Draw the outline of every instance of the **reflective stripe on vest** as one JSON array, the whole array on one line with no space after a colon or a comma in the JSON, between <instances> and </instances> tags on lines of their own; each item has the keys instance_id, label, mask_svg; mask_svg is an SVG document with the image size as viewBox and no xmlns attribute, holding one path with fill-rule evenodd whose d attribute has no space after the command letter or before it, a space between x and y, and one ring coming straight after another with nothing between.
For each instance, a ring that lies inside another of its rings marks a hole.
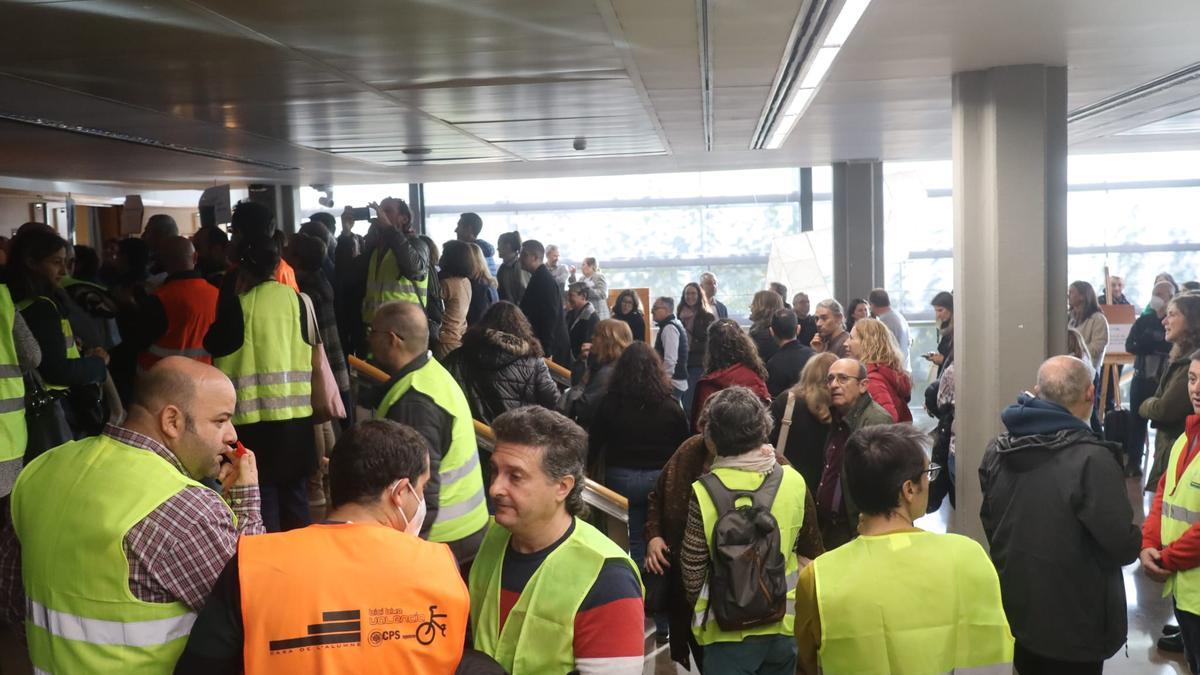
<instances>
[{"instance_id":1,"label":"reflective stripe on vest","mask_svg":"<svg viewBox=\"0 0 1200 675\"><path fill-rule=\"evenodd\" d=\"M446 545L436 544L372 523L314 525L287 532L240 538L238 548L238 575L241 591L241 613L244 630L243 664L246 675L278 674L311 675L334 673L394 674L415 673L453 673L461 658L469 619L469 596L456 561ZM322 644L330 645L329 649L311 648Z\"/></svg>"},{"instance_id":2,"label":"reflective stripe on vest","mask_svg":"<svg viewBox=\"0 0 1200 675\"><path fill-rule=\"evenodd\" d=\"M166 329L148 349L138 356L138 366L147 370L164 357L181 356L211 364L211 356L203 347L204 336L215 321L219 290L203 278L177 278L165 282L153 293L161 303L166 319Z\"/></svg>"},{"instance_id":3,"label":"reflective stripe on vest","mask_svg":"<svg viewBox=\"0 0 1200 675\"><path fill-rule=\"evenodd\" d=\"M1190 528L1200 520L1200 461L1193 459L1185 469L1183 475L1177 478L1179 465L1188 451L1187 433L1183 433L1174 443L1166 471L1160 523L1161 543L1166 546L1179 539ZM1191 613L1200 613L1200 567L1171 573L1164 587L1164 597L1174 593L1176 605L1181 609Z\"/></svg>"},{"instance_id":4,"label":"reflective stripe on vest","mask_svg":"<svg viewBox=\"0 0 1200 675\"><path fill-rule=\"evenodd\" d=\"M806 487L803 478L792 467L782 466L783 476L770 510L780 528L780 546L785 559L787 590L785 617L778 622L740 631L723 631L718 625L715 614L709 610L708 579L695 605L692 629L698 643L702 646L718 642L742 642L746 637L760 635L793 635L795 614L795 592L799 571L798 560L794 546L804 519ZM697 480L691 487L700 507L705 535L711 561L714 549L712 534L720 515L708 492ZM712 471L725 486L734 490L753 490L761 485L765 477L763 473L729 468L717 468ZM747 498L737 500L736 505L748 504Z\"/></svg>"},{"instance_id":5,"label":"reflective stripe on vest","mask_svg":"<svg viewBox=\"0 0 1200 675\"><path fill-rule=\"evenodd\" d=\"M394 255L390 249L381 246L373 252L368 267L368 275L362 309L362 321L366 324L370 324L378 307L387 302L402 301L414 303L424 306L427 299L429 275L424 276L421 281L413 281L401 275Z\"/></svg>"},{"instance_id":6,"label":"reflective stripe on vest","mask_svg":"<svg viewBox=\"0 0 1200 675\"><path fill-rule=\"evenodd\" d=\"M29 610L26 627L31 662L41 671L64 674L113 672L154 675L170 673L183 649L195 614L182 602L145 602L132 595L123 543L130 529L182 489L203 487L162 457L103 435L61 445L36 458L18 476L12 497L13 524L21 545L21 568ZM226 507L231 522L237 522Z\"/></svg>"},{"instance_id":7,"label":"reflective stripe on vest","mask_svg":"<svg viewBox=\"0 0 1200 675\"><path fill-rule=\"evenodd\" d=\"M299 301L297 292L271 279L238 296L245 326L242 346L232 354L214 359L214 363L234 384L237 395L237 404L233 421L235 425L303 418L312 416L311 399L312 347L305 342L301 331Z\"/></svg>"},{"instance_id":8,"label":"reflective stripe on vest","mask_svg":"<svg viewBox=\"0 0 1200 675\"><path fill-rule=\"evenodd\" d=\"M64 341L66 359L76 359L81 358L69 320L61 315L58 305L52 298L44 296L38 296L33 298L28 298L16 304L17 310L23 310L29 307L36 301L45 301L53 307L55 312L60 318L60 326ZM45 385L46 389L59 390L69 389L69 386L57 384L46 380Z\"/></svg>"},{"instance_id":9,"label":"reflective stripe on vest","mask_svg":"<svg viewBox=\"0 0 1200 675\"><path fill-rule=\"evenodd\" d=\"M960 535L905 531L875 536L862 536L815 559L813 569L821 631L819 655L820 667L826 675L924 675L932 673L1011 673L1014 643L1004 611L998 577L993 564L978 543Z\"/></svg>"},{"instance_id":10,"label":"reflective stripe on vest","mask_svg":"<svg viewBox=\"0 0 1200 675\"><path fill-rule=\"evenodd\" d=\"M482 475L473 421L466 398L458 384L439 362L428 357L426 363L398 380L387 393L375 411L376 419L385 419L391 408L411 389L426 395L440 408L453 418L450 448L442 458L438 468L439 481L436 487L438 509L428 534L429 541L452 542L468 537L485 526L488 519ZM426 490L434 489L433 482L428 482ZM435 453L441 448L431 448Z\"/></svg>"},{"instance_id":11,"label":"reflective stripe on vest","mask_svg":"<svg viewBox=\"0 0 1200 675\"><path fill-rule=\"evenodd\" d=\"M25 390L22 372L19 366L13 333L16 310L7 287L0 284L0 463L20 460L23 456L27 441L27 430L24 412L24 400Z\"/></svg>"},{"instance_id":12,"label":"reflective stripe on vest","mask_svg":"<svg viewBox=\"0 0 1200 675\"><path fill-rule=\"evenodd\" d=\"M566 541L550 552L529 580L507 617L502 628L499 624L502 567L511 535L508 530L492 522L486 534L470 571L469 580L474 648L491 656L508 672L516 675L569 672L576 669L573 646L574 628L576 613L598 576L607 559L624 560L637 575L637 567L625 552L595 528L575 517L573 531Z\"/></svg>"}]
</instances>

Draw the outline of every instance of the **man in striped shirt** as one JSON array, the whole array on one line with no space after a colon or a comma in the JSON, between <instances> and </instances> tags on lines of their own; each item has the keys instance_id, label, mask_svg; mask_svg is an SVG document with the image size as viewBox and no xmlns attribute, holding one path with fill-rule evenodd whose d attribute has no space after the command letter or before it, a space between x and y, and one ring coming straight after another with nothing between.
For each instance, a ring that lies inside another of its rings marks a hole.
<instances>
[{"instance_id":1,"label":"man in striped shirt","mask_svg":"<svg viewBox=\"0 0 1200 675\"><path fill-rule=\"evenodd\" d=\"M122 427L108 425L100 438L157 456L187 478L215 485L214 479L229 485L226 502L215 489L198 485L183 488L157 506L126 532L121 546L128 565L129 589L135 599L151 603L181 603L196 612L202 607L223 567L235 552L238 535L263 533L255 456L249 449L239 456L229 448L238 439L231 421L236 399L231 381L213 367L177 355L160 361L139 379L127 420ZM19 624L25 619L26 601L22 580L22 543L6 513L0 537L0 619ZM85 491L104 491L111 488L103 483L74 487L71 494L56 495L65 501L86 500ZM36 511L24 514L34 537L44 531L35 526L42 514ZM62 446L45 454L74 450L87 440ZM77 539L69 534L61 538L61 546L77 546ZM112 500L123 500L127 495L113 493ZM53 537L62 533L44 532Z\"/></svg>"}]
</instances>

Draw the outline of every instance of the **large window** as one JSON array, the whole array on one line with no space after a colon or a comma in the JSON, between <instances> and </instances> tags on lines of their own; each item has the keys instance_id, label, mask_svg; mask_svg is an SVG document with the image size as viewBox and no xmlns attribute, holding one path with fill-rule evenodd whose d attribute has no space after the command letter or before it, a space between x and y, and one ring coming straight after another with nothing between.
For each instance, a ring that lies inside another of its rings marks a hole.
<instances>
[{"instance_id":1,"label":"large window","mask_svg":"<svg viewBox=\"0 0 1200 675\"><path fill-rule=\"evenodd\" d=\"M1169 271L1180 283L1200 276L1200 232L1194 224L1200 209L1200 152L1109 155L1078 155L1069 157L1068 228L1068 278L1088 281L1102 292L1105 264L1112 274L1125 277L1127 297L1136 305L1147 303L1155 274ZM888 287L904 313L923 319L932 315L928 302L936 292L953 288L953 237L952 166L950 162L884 163L885 200L885 259Z\"/></svg>"},{"instance_id":2,"label":"large window","mask_svg":"<svg viewBox=\"0 0 1200 675\"><path fill-rule=\"evenodd\" d=\"M829 199L831 175L827 167L814 170L814 233L800 234L798 168L781 169L472 182L431 183L425 186L428 233L438 243L452 239L460 212L477 211L485 224L480 237L494 244L499 233L518 230L523 238L558 245L565 263L576 265L587 256L596 257L612 288L649 287L652 296L667 295L678 298L684 285L706 270L716 273L720 282L718 298L728 306L732 315L745 315L753 293L764 288L773 245L783 237L798 236L815 252L816 264L827 266L831 257L831 205Z\"/></svg>"},{"instance_id":3,"label":"large window","mask_svg":"<svg viewBox=\"0 0 1200 675\"><path fill-rule=\"evenodd\" d=\"M409 184L405 183L395 184L349 185L334 187L333 194L335 203L332 208L323 205L318 201L326 195L308 186L304 186L299 189L300 201L300 215L302 220L307 220L314 212L322 211L331 213L339 217L344 207L365 207L372 202L380 202L389 195L407 201L409 197ZM366 220L355 222L352 230L355 234L365 235L371 224Z\"/></svg>"}]
</instances>

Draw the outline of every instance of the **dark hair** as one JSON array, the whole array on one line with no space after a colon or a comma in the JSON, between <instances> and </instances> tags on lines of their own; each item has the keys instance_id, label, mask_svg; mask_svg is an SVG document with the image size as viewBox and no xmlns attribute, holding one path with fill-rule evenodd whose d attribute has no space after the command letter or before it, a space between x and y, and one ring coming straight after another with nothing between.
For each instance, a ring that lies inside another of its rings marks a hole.
<instances>
[{"instance_id":1,"label":"dark hair","mask_svg":"<svg viewBox=\"0 0 1200 675\"><path fill-rule=\"evenodd\" d=\"M497 248L503 243L515 251L521 251L522 243L521 237L519 231L501 233L497 240Z\"/></svg>"},{"instance_id":2,"label":"dark hair","mask_svg":"<svg viewBox=\"0 0 1200 675\"><path fill-rule=\"evenodd\" d=\"M898 506L900 491L906 481L920 481L926 455L924 449L929 437L911 425L903 424L866 426L851 435L846 444L844 459L845 480L851 497L862 513L870 515L879 515L888 513Z\"/></svg>"},{"instance_id":3,"label":"dark hair","mask_svg":"<svg viewBox=\"0 0 1200 675\"><path fill-rule=\"evenodd\" d=\"M1182 284L1182 289L1186 291L1195 291L1200 290L1200 281L1187 281Z\"/></svg>"},{"instance_id":4,"label":"dark hair","mask_svg":"<svg viewBox=\"0 0 1200 675\"><path fill-rule=\"evenodd\" d=\"M588 437L584 430L565 416L542 407L530 405L507 411L496 417L492 424L497 444L506 443L542 448L541 468L551 480L557 481L569 475L574 477L574 486L565 501L566 511L573 516L587 515L587 508L582 496L585 483L584 473L588 446Z\"/></svg>"},{"instance_id":5,"label":"dark hair","mask_svg":"<svg viewBox=\"0 0 1200 675\"><path fill-rule=\"evenodd\" d=\"M290 246L290 253L297 270L305 272L315 272L321 270L327 254L327 245L317 237L304 233L299 233L292 238Z\"/></svg>"},{"instance_id":6,"label":"dark hair","mask_svg":"<svg viewBox=\"0 0 1200 675\"><path fill-rule=\"evenodd\" d=\"M612 308L612 314L615 316L641 316L642 312L640 300L634 291L627 289L620 292ZM627 297L633 298L633 309L629 314L625 314L620 311L621 302Z\"/></svg>"},{"instance_id":7,"label":"dark hair","mask_svg":"<svg viewBox=\"0 0 1200 675\"><path fill-rule=\"evenodd\" d=\"M882 288L872 289L868 295L868 300L870 306L877 307L890 307L890 298L888 292Z\"/></svg>"},{"instance_id":8,"label":"dark hair","mask_svg":"<svg viewBox=\"0 0 1200 675\"><path fill-rule=\"evenodd\" d=\"M794 310L782 309L776 311L772 316L770 326L773 333L777 339L788 340L795 339L797 335L798 321Z\"/></svg>"},{"instance_id":9,"label":"dark hair","mask_svg":"<svg viewBox=\"0 0 1200 675\"><path fill-rule=\"evenodd\" d=\"M857 319L853 316L860 305L868 305L867 301L861 298L854 298L849 303L843 316L846 331L849 332Z\"/></svg>"},{"instance_id":10,"label":"dark hair","mask_svg":"<svg viewBox=\"0 0 1200 675\"><path fill-rule=\"evenodd\" d=\"M694 282L690 282L682 289L678 307L691 306L686 304L686 293L689 288L695 288L697 295L697 302L693 310L697 316L706 316L714 318L713 312L709 309L710 303L706 293L698 283Z\"/></svg>"},{"instance_id":11,"label":"dark hair","mask_svg":"<svg viewBox=\"0 0 1200 675\"><path fill-rule=\"evenodd\" d=\"M515 305L506 301L498 301L489 307L475 325L470 327L463 337L462 344L464 348L479 348L488 343L486 336L487 331L495 331L509 334L518 338L528 346L529 355L541 359L544 355L543 349L524 313Z\"/></svg>"},{"instance_id":12,"label":"dark hair","mask_svg":"<svg viewBox=\"0 0 1200 675\"><path fill-rule=\"evenodd\" d=\"M230 226L231 231L239 233L243 237L271 237L276 229L274 212L267 206L258 202L245 200L240 202L235 206L231 217Z\"/></svg>"},{"instance_id":13,"label":"dark hair","mask_svg":"<svg viewBox=\"0 0 1200 675\"><path fill-rule=\"evenodd\" d=\"M334 508L347 504L371 504L379 499L383 490L396 481L407 478L413 485L428 466L429 448L423 436L411 427L386 419L363 421L343 433L332 449L329 467L331 501Z\"/></svg>"},{"instance_id":14,"label":"dark hair","mask_svg":"<svg viewBox=\"0 0 1200 675\"><path fill-rule=\"evenodd\" d=\"M309 216L310 221L323 225L330 236L336 234L337 220L333 214L326 212L315 212Z\"/></svg>"},{"instance_id":15,"label":"dark hair","mask_svg":"<svg viewBox=\"0 0 1200 675\"><path fill-rule=\"evenodd\" d=\"M733 386L713 394L706 402L706 423L703 434L706 440L710 442L718 456L734 456L741 455L761 447L767 440L772 428L772 420L769 412L761 400L746 387Z\"/></svg>"},{"instance_id":16,"label":"dark hair","mask_svg":"<svg viewBox=\"0 0 1200 675\"><path fill-rule=\"evenodd\" d=\"M327 246L331 240L332 236L329 231L322 223L315 221L309 221L302 224L299 229L299 234L303 234L317 239Z\"/></svg>"},{"instance_id":17,"label":"dark hair","mask_svg":"<svg viewBox=\"0 0 1200 675\"><path fill-rule=\"evenodd\" d=\"M123 259L126 269L117 280L118 284L125 285L131 285L143 281L147 278L150 255L149 248L145 240L138 238L127 238L119 241L117 255L118 265Z\"/></svg>"},{"instance_id":18,"label":"dark hair","mask_svg":"<svg viewBox=\"0 0 1200 675\"><path fill-rule=\"evenodd\" d=\"M946 291L941 291L934 296L930 303L934 307L940 307L949 311L953 312L953 297L951 293Z\"/></svg>"},{"instance_id":19,"label":"dark hair","mask_svg":"<svg viewBox=\"0 0 1200 675\"><path fill-rule=\"evenodd\" d=\"M1182 314L1185 322L1182 338L1174 342L1169 358L1173 360L1190 353L1200 347L1200 296L1185 293L1177 296L1171 300L1169 306L1173 305L1178 312Z\"/></svg>"},{"instance_id":20,"label":"dark hair","mask_svg":"<svg viewBox=\"0 0 1200 675\"><path fill-rule=\"evenodd\" d=\"M588 288L587 284L581 281L578 281L567 285L567 294L573 293L586 299Z\"/></svg>"},{"instance_id":21,"label":"dark hair","mask_svg":"<svg viewBox=\"0 0 1200 675\"><path fill-rule=\"evenodd\" d=\"M463 277L468 279L472 278L475 266L472 252L467 243L451 239L444 244L440 260L441 270L443 278Z\"/></svg>"},{"instance_id":22,"label":"dark hair","mask_svg":"<svg viewBox=\"0 0 1200 675\"><path fill-rule=\"evenodd\" d=\"M9 246L8 283L14 300L21 300L41 295L50 295L53 290L50 284L34 277L29 268L52 256L69 245L65 240L52 230L39 228L28 228L14 236L11 240Z\"/></svg>"},{"instance_id":23,"label":"dark hair","mask_svg":"<svg viewBox=\"0 0 1200 675\"><path fill-rule=\"evenodd\" d=\"M239 273L243 274L256 285L272 278L280 261L280 253L278 245L272 237L259 236L246 238L241 240L238 251Z\"/></svg>"},{"instance_id":24,"label":"dark hair","mask_svg":"<svg viewBox=\"0 0 1200 675\"><path fill-rule=\"evenodd\" d=\"M479 236L483 226L481 217L477 214L473 212L465 212L460 215L459 223L460 222L467 225L473 236Z\"/></svg>"},{"instance_id":25,"label":"dark hair","mask_svg":"<svg viewBox=\"0 0 1200 675\"><path fill-rule=\"evenodd\" d=\"M1077 322L1081 322L1101 311L1095 291L1091 284L1085 281L1078 280L1070 284L1070 288L1074 290L1083 297L1083 305L1079 311L1080 313L1076 319Z\"/></svg>"},{"instance_id":26,"label":"dark hair","mask_svg":"<svg viewBox=\"0 0 1200 675\"><path fill-rule=\"evenodd\" d=\"M753 342L736 322L730 319L719 319L709 326L707 350L704 357L704 373L711 373L738 364L743 365L757 374L765 381L767 374Z\"/></svg>"},{"instance_id":27,"label":"dark hair","mask_svg":"<svg viewBox=\"0 0 1200 675\"><path fill-rule=\"evenodd\" d=\"M544 258L545 253L545 249L540 241L531 239L523 242L520 247L520 251L521 255L532 255L540 260Z\"/></svg>"},{"instance_id":28,"label":"dark hair","mask_svg":"<svg viewBox=\"0 0 1200 675\"><path fill-rule=\"evenodd\" d=\"M351 276L351 266L354 260L360 253L360 241L355 235L338 237L334 255L335 273L341 279Z\"/></svg>"},{"instance_id":29,"label":"dark hair","mask_svg":"<svg viewBox=\"0 0 1200 675\"><path fill-rule=\"evenodd\" d=\"M205 225L198 229L193 236L193 241L203 233L208 239L208 246L220 245L225 247L229 242L229 237L227 233L218 227L211 225Z\"/></svg>"},{"instance_id":30,"label":"dark hair","mask_svg":"<svg viewBox=\"0 0 1200 675\"><path fill-rule=\"evenodd\" d=\"M663 368L662 361L654 348L644 342L637 341L630 344L616 361L610 380L608 395L640 405L659 402L671 397L672 392L671 385Z\"/></svg>"},{"instance_id":31,"label":"dark hair","mask_svg":"<svg viewBox=\"0 0 1200 675\"><path fill-rule=\"evenodd\" d=\"M661 303L665 304L669 312L674 313L675 305L673 298L666 296L662 296L655 299L653 303Z\"/></svg>"},{"instance_id":32,"label":"dark hair","mask_svg":"<svg viewBox=\"0 0 1200 675\"><path fill-rule=\"evenodd\" d=\"M96 250L90 246L80 245L74 246L75 262L73 276L78 279L89 281L94 280L99 270L100 264L100 259Z\"/></svg>"},{"instance_id":33,"label":"dark hair","mask_svg":"<svg viewBox=\"0 0 1200 675\"><path fill-rule=\"evenodd\" d=\"M788 291L787 286L779 282L769 282L769 290L776 292L784 301L786 304Z\"/></svg>"}]
</instances>

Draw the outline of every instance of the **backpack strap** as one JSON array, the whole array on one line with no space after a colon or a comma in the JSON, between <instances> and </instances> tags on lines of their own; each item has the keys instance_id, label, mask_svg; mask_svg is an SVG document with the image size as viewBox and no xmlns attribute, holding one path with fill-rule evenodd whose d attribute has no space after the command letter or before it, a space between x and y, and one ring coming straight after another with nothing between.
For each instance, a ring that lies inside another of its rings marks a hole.
<instances>
[{"instance_id":1,"label":"backpack strap","mask_svg":"<svg viewBox=\"0 0 1200 675\"><path fill-rule=\"evenodd\" d=\"M796 404L796 397L794 391L789 389L787 393L787 402L781 424L779 436L776 443L776 450L782 454L785 450L792 423L792 418Z\"/></svg>"},{"instance_id":2,"label":"backpack strap","mask_svg":"<svg viewBox=\"0 0 1200 675\"><path fill-rule=\"evenodd\" d=\"M776 465L756 490L751 495L754 505L768 511L770 510L774 500L781 485L783 472L782 467L776 463Z\"/></svg>"},{"instance_id":3,"label":"backpack strap","mask_svg":"<svg viewBox=\"0 0 1200 675\"><path fill-rule=\"evenodd\" d=\"M740 490L732 490L723 484L715 473L709 473L704 475L699 479L713 501L718 517L734 509L736 500L742 497L750 498L754 505L769 510L781 484L782 478L782 468L777 464L759 487L752 491Z\"/></svg>"},{"instance_id":4,"label":"backpack strap","mask_svg":"<svg viewBox=\"0 0 1200 675\"><path fill-rule=\"evenodd\" d=\"M715 507L718 517L731 510L732 510L737 497L745 493L738 492L736 494L724 485L716 474L710 472L700 477L700 482L708 493Z\"/></svg>"}]
</instances>

